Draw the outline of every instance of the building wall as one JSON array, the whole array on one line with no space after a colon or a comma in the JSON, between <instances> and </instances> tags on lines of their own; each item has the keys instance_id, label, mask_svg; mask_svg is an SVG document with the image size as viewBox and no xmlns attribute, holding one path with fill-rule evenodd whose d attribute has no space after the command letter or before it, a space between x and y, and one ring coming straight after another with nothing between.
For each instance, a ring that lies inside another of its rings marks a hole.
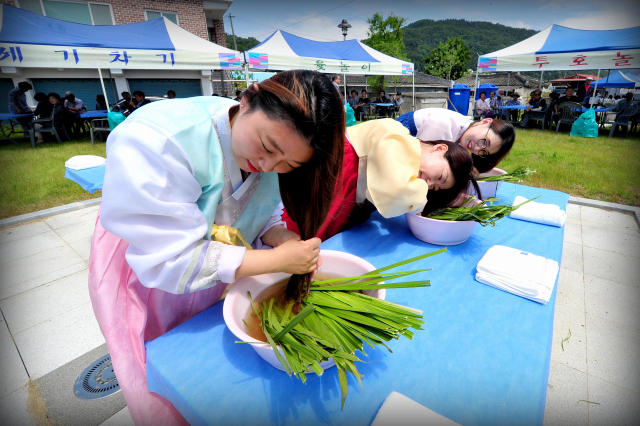
<instances>
[{"instance_id":1,"label":"building wall","mask_svg":"<svg viewBox=\"0 0 640 426\"><path fill-rule=\"evenodd\" d=\"M180 27L208 41L209 37L202 0L91 0L95 2L110 3L111 5L116 25L140 22L146 20L145 14L145 10L153 10L171 12L177 13ZM1 3L5 3L13 6L17 6L15 0L0 0ZM222 33L224 33L224 25L221 20ZM212 39L215 43L220 44L219 42Z\"/></svg>"},{"instance_id":2,"label":"building wall","mask_svg":"<svg viewBox=\"0 0 640 426\"><path fill-rule=\"evenodd\" d=\"M213 28L209 28L210 32L210 40L215 43L219 45L224 47L228 47L226 42L226 38L224 25L224 21L221 19L213 20L214 26Z\"/></svg>"}]
</instances>

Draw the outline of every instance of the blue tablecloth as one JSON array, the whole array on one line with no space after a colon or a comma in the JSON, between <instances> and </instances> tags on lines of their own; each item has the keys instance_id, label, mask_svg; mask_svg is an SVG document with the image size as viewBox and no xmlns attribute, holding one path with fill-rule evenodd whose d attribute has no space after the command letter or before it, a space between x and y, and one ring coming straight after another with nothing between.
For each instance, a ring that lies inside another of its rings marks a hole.
<instances>
[{"instance_id":1,"label":"blue tablecloth","mask_svg":"<svg viewBox=\"0 0 640 426\"><path fill-rule=\"evenodd\" d=\"M33 115L32 113L26 114L3 113L2 113L0 113L0 121L3 120L25 118L29 117Z\"/></svg>"},{"instance_id":2,"label":"blue tablecloth","mask_svg":"<svg viewBox=\"0 0 640 426\"><path fill-rule=\"evenodd\" d=\"M101 165L103 166L94 167L81 170L75 170L66 168L65 173L65 177L79 184L82 188L91 193L92 193L96 190L102 189L104 178L106 165Z\"/></svg>"},{"instance_id":3,"label":"blue tablecloth","mask_svg":"<svg viewBox=\"0 0 640 426\"><path fill-rule=\"evenodd\" d=\"M373 105L383 107L390 107L395 105L392 103L371 103L371 105Z\"/></svg>"},{"instance_id":4,"label":"blue tablecloth","mask_svg":"<svg viewBox=\"0 0 640 426\"><path fill-rule=\"evenodd\" d=\"M615 108L611 107L603 108L604 107L600 107L596 108L593 108L593 110L597 113L605 112L613 110ZM590 109L587 107L583 107L583 112L586 112Z\"/></svg>"},{"instance_id":5,"label":"blue tablecloth","mask_svg":"<svg viewBox=\"0 0 640 426\"><path fill-rule=\"evenodd\" d=\"M499 109L506 110L525 110L527 109L529 105L513 105L511 106L500 106Z\"/></svg>"},{"instance_id":6,"label":"blue tablecloth","mask_svg":"<svg viewBox=\"0 0 640 426\"><path fill-rule=\"evenodd\" d=\"M87 119L96 118L107 118L108 111L104 110L94 110L96 111L91 111L81 114L81 118Z\"/></svg>"},{"instance_id":7,"label":"blue tablecloth","mask_svg":"<svg viewBox=\"0 0 640 426\"><path fill-rule=\"evenodd\" d=\"M169 399L192 425L319 424L356 426L370 425L384 399L394 390L463 425L543 425L550 360L556 291L547 305L542 305L479 283L474 279L476 264L492 245L502 244L561 261L564 229L505 218L494 228L478 228L468 241L411 268L433 267L433 271L422 273L419 278L431 279L431 288L387 290L387 300L422 309L426 320L424 331L417 331L412 341L405 339L391 342L392 355L383 348L367 349L369 364L357 364L363 378L364 395L355 379L349 377L349 392L344 411L340 412L340 391L336 368L328 369L321 378L309 373L306 385L267 364L247 345L234 343L236 339L224 324L221 302L147 344L147 374L149 389ZM322 248L345 251L359 256L380 267L439 248L415 239L408 230L404 217L385 220L376 212L368 222L340 234L323 243ZM498 192L503 202L510 204L517 194L529 198L543 195L538 201L566 207L568 195L560 192L505 183Z\"/></svg>"}]
</instances>

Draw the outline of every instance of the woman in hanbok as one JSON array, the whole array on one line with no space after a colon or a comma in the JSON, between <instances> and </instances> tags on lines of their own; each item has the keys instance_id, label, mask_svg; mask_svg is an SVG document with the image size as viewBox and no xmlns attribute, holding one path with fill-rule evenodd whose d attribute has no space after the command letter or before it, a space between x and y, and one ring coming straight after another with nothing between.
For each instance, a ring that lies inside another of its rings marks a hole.
<instances>
[{"instance_id":1,"label":"woman in hanbok","mask_svg":"<svg viewBox=\"0 0 640 426\"><path fill-rule=\"evenodd\" d=\"M468 117L456 112L441 108L426 108L401 115L397 120L409 130L411 135L423 141L432 140L444 140L454 142L471 152L476 173L485 173L496 167L499 162L506 156L511 149L515 140L515 130L509 122L504 120L488 118L475 122Z\"/></svg>"},{"instance_id":2,"label":"woman in hanbok","mask_svg":"<svg viewBox=\"0 0 640 426\"><path fill-rule=\"evenodd\" d=\"M240 103L220 97L199 97L153 103L133 113L110 134L107 143L107 160L102 202L91 247L89 288L94 311L108 346L116 375L134 422L138 425L188 424L165 398L147 391L145 341L152 340L220 301L227 284L246 276L276 272L303 274L314 271L319 264L319 239L313 238L326 216L341 166L345 120L340 98L327 77L314 71L290 71L282 73L249 88ZM280 198L301 226L302 237L286 229L281 218L282 206ZM273 250L252 250L267 247Z\"/></svg>"},{"instance_id":3,"label":"woman in hanbok","mask_svg":"<svg viewBox=\"0 0 640 426\"><path fill-rule=\"evenodd\" d=\"M471 157L466 150L453 142L443 141L421 141L410 135L408 129L394 119L379 119L346 128L343 167L338 187L328 215L317 236L324 240L352 226L364 222L375 209L386 219L409 213L422 213L429 199L429 208L444 207L466 191L471 182L477 190L477 185L472 177L473 165ZM286 210L283 217L288 229L298 232L297 223Z\"/></svg>"}]
</instances>

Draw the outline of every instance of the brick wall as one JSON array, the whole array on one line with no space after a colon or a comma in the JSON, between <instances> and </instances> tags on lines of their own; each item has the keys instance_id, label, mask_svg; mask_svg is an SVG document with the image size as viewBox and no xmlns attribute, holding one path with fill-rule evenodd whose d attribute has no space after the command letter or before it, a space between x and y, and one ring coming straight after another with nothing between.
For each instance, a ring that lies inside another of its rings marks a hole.
<instances>
[{"instance_id":1,"label":"brick wall","mask_svg":"<svg viewBox=\"0 0 640 426\"><path fill-rule=\"evenodd\" d=\"M223 47L227 47L226 40L225 30L224 25L224 20L213 20L214 26L211 30L211 41Z\"/></svg>"},{"instance_id":2,"label":"brick wall","mask_svg":"<svg viewBox=\"0 0 640 426\"><path fill-rule=\"evenodd\" d=\"M178 14L178 20L180 27L206 40L209 39L204 10L202 0L91 0L97 2L110 3L113 11L116 25L146 21L145 10L152 10L173 12ZM0 2L15 6L15 0L0 0ZM220 22L223 34L224 32L224 26L221 20ZM224 33L221 38L224 40Z\"/></svg>"}]
</instances>

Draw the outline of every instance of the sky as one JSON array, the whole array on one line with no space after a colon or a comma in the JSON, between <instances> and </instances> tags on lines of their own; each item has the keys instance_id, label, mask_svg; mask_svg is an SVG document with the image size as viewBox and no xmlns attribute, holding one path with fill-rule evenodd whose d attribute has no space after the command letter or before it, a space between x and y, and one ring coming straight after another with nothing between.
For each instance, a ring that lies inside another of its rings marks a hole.
<instances>
[{"instance_id":1,"label":"sky","mask_svg":"<svg viewBox=\"0 0 640 426\"><path fill-rule=\"evenodd\" d=\"M303 37L323 41L342 41L341 29L336 26L345 18L352 26L348 32L347 39L367 39L367 19L377 12L387 15L392 12L407 19L409 23L422 19L464 19L474 21L487 21L515 27L541 30L553 24L582 29L603 30L626 28L640 25L640 1L634 0L603 1L589 0L576 1L554 0L504 0L500 1L490 0L457 1L453 0L296 0L234 0L227 13L233 16L233 26L237 36L254 37L261 41L278 28ZM225 15L225 31L231 33L229 22Z\"/></svg>"}]
</instances>

